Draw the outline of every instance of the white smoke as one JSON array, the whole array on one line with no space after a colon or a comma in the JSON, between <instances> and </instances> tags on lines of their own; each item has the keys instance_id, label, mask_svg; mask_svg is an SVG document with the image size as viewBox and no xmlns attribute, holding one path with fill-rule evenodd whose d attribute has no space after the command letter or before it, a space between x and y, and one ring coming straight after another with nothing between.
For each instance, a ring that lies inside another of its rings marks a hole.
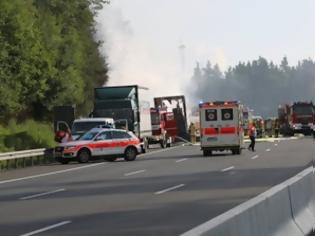
<instances>
[{"instance_id":1,"label":"white smoke","mask_svg":"<svg viewBox=\"0 0 315 236\"><path fill-rule=\"evenodd\" d=\"M100 49L101 52L106 58L110 68L109 75L109 81L107 85L132 85L136 84L145 87L149 88L152 98L155 97L179 95L183 93L183 76L180 72L180 60L177 46L173 51L164 50L160 50L160 45L156 45L146 37L143 37L142 32L134 32L132 25L133 22L126 19L123 15L121 10L110 5L105 7L101 10L96 18L97 25L96 26L97 33L96 34L97 39L104 42Z\"/></svg>"}]
</instances>

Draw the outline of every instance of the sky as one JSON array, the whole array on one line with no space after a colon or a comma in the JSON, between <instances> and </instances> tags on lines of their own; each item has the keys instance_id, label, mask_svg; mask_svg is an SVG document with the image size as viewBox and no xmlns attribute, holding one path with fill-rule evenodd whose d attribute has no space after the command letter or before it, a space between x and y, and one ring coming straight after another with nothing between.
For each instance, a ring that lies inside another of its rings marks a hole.
<instances>
[{"instance_id":1,"label":"sky","mask_svg":"<svg viewBox=\"0 0 315 236\"><path fill-rule=\"evenodd\" d=\"M183 94L191 85L191 77L197 61L203 66L209 59L213 65L217 63L223 71L241 61L247 61L255 59L261 56L276 63L280 62L283 57L287 55L290 65L294 65L300 60L315 57L315 33L314 29L315 15L315 0L309 0L110 0L99 13L96 18L97 24L97 32L96 37L104 42L100 50L102 54L106 57L110 67L110 78L109 85L138 84L149 87L153 96L162 96Z\"/></svg>"}]
</instances>

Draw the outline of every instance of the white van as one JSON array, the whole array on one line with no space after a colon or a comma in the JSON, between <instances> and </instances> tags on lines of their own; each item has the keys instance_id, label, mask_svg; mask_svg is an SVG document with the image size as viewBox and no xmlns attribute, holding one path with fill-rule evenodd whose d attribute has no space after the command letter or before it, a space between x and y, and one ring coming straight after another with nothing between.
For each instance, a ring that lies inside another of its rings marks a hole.
<instances>
[{"instance_id":1,"label":"white van","mask_svg":"<svg viewBox=\"0 0 315 236\"><path fill-rule=\"evenodd\" d=\"M72 131L72 136L73 140L76 140L77 139L85 133L90 130L94 128L115 128L115 123L113 118L82 118L74 120L71 131Z\"/></svg>"},{"instance_id":2,"label":"white van","mask_svg":"<svg viewBox=\"0 0 315 236\"><path fill-rule=\"evenodd\" d=\"M241 154L241 150L243 146L244 136L243 124L242 111L242 106L239 102L233 101L226 102L218 101L216 102L211 102L201 103L199 106L200 119L201 137L200 142L202 151L204 156L208 156L212 155L212 151L218 151L231 150L233 154Z\"/></svg>"}]
</instances>

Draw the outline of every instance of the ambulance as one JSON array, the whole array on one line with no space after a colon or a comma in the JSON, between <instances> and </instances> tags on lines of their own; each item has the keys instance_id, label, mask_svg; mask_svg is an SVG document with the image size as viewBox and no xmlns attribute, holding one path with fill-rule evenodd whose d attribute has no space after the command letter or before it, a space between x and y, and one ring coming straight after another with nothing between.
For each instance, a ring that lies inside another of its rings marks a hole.
<instances>
[{"instance_id":1,"label":"ambulance","mask_svg":"<svg viewBox=\"0 0 315 236\"><path fill-rule=\"evenodd\" d=\"M231 150L233 155L240 154L243 147L244 135L244 129L243 131L244 124L242 115L243 107L239 102L235 101L218 101L214 102L207 102L199 104L200 121L201 135L200 144L204 156L211 156L213 151L220 151Z\"/></svg>"}]
</instances>

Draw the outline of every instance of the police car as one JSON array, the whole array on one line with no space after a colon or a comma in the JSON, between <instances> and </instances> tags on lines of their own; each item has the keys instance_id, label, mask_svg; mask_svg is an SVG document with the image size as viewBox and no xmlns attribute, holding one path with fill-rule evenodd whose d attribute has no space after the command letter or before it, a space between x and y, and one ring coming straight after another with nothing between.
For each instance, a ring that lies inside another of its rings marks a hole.
<instances>
[{"instance_id":1,"label":"police car","mask_svg":"<svg viewBox=\"0 0 315 236\"><path fill-rule=\"evenodd\" d=\"M72 142L64 143L59 144L55 149L55 156L56 160L63 164L67 164L72 160L76 160L81 163L85 163L89 161L92 157L106 157L107 160L111 161L115 161L119 157L123 157L127 161L131 161L135 160L138 154L142 152L141 144L139 139L132 133L124 130L103 128L93 128L82 136L77 140Z\"/></svg>"}]
</instances>

